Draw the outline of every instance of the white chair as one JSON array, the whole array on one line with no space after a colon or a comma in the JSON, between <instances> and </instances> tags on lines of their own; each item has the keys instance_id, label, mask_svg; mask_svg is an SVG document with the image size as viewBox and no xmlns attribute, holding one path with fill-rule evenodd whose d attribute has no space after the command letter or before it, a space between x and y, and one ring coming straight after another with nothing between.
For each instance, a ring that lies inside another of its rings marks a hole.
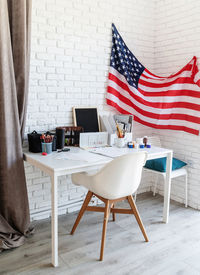
<instances>
[{"instance_id":1,"label":"white chair","mask_svg":"<svg viewBox=\"0 0 200 275\"><path fill-rule=\"evenodd\" d=\"M187 187L187 178L188 178L187 174L187 170L183 167L182 168L174 170L171 173L171 179L178 178L176 177L184 176L185 178L185 207L187 207ZM166 174L165 172L161 172L154 170L149 169L145 167L148 171L151 171L156 174L156 178L155 183L153 187L153 196L155 196L159 175L163 177L165 183ZM159 137L157 136L151 136L153 137L148 137L148 141L151 145L159 147L161 147L161 143Z\"/></svg>"},{"instance_id":2,"label":"white chair","mask_svg":"<svg viewBox=\"0 0 200 275\"><path fill-rule=\"evenodd\" d=\"M88 192L85 199L81 209L76 220L72 229L71 234L74 233L85 211L89 211L104 212L104 219L103 226L101 247L100 256L100 261L104 260L103 259L107 224L110 212L113 216L113 221L115 221L115 213L126 214L134 214L146 242L148 242L148 238L134 201L132 195L137 189L140 183L142 171L142 169L146 161L147 153L143 152L136 152L138 153L124 155L117 158L112 161L105 166L98 172L94 175L89 175L86 173L78 173L72 175L72 179L73 183L77 185L81 185L87 188ZM88 206L89 202L94 194L98 198L105 203L105 207L95 206ZM127 199L131 208L132 209L128 209L116 208L115 203Z\"/></svg>"}]
</instances>

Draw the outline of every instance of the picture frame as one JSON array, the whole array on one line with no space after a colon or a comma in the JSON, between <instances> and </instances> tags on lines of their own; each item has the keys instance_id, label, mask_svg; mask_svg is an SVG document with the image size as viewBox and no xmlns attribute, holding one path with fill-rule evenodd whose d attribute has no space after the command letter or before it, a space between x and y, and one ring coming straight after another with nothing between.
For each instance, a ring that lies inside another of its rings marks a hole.
<instances>
[{"instance_id":1,"label":"picture frame","mask_svg":"<svg viewBox=\"0 0 200 275\"><path fill-rule=\"evenodd\" d=\"M75 106L71 109L73 110L73 114L74 126L79 126L83 127L85 133L86 132L99 132L101 131L99 118L98 109L96 106L88 106L90 107L82 106Z\"/></svg>"}]
</instances>

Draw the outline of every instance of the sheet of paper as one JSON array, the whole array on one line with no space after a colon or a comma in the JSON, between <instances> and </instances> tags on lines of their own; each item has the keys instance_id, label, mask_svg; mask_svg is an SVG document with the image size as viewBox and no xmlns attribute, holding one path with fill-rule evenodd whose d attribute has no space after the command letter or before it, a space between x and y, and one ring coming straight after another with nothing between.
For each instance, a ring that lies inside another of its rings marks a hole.
<instances>
[{"instance_id":1,"label":"sheet of paper","mask_svg":"<svg viewBox=\"0 0 200 275\"><path fill-rule=\"evenodd\" d=\"M105 147L101 148L97 148L89 149L89 151L97 154L109 157L114 158L118 157L127 153L127 149L126 148L122 149L124 148L110 147Z\"/></svg>"}]
</instances>

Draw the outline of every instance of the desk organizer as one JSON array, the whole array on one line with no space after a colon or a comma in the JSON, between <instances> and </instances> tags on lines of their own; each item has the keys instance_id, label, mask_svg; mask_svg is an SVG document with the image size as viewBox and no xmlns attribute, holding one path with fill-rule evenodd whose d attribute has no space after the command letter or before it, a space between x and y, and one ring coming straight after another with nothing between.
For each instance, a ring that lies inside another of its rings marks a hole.
<instances>
[{"instance_id":1,"label":"desk organizer","mask_svg":"<svg viewBox=\"0 0 200 275\"><path fill-rule=\"evenodd\" d=\"M108 137L108 145L113 146L115 143L116 137L117 139L117 134L115 133L113 134L109 134ZM132 133L125 133L126 144L127 143L132 141Z\"/></svg>"},{"instance_id":2,"label":"desk organizer","mask_svg":"<svg viewBox=\"0 0 200 275\"><path fill-rule=\"evenodd\" d=\"M84 132L83 131L83 127L79 126L61 126L63 127L58 127L55 129L59 128L57 129L61 128L65 129L65 146L79 146L79 141L80 133Z\"/></svg>"}]
</instances>

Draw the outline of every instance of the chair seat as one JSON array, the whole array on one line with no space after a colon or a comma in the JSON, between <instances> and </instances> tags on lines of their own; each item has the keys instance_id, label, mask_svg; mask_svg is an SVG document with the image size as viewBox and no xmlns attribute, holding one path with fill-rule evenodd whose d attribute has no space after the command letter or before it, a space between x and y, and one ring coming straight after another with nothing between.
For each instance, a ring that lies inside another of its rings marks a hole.
<instances>
[{"instance_id":1,"label":"chair seat","mask_svg":"<svg viewBox=\"0 0 200 275\"><path fill-rule=\"evenodd\" d=\"M146 168L154 170L165 173L166 171L167 160L166 157L161 158L155 159L149 160L148 159L145 165L145 169ZM181 168L187 165L187 163L179 159L173 157L172 162L172 169L173 171Z\"/></svg>"},{"instance_id":2,"label":"chair seat","mask_svg":"<svg viewBox=\"0 0 200 275\"><path fill-rule=\"evenodd\" d=\"M103 178L102 180L102 185L96 184L96 178L93 177L85 172L80 172L82 173L77 173L72 175L72 180L74 184L79 186L79 185L83 186L87 189L96 194L102 197L110 200L117 199L120 197L127 196L129 195L127 188L123 188L117 192L117 188L118 189L116 186L116 193L112 193L113 189L112 185L106 186L104 186ZM120 195L120 196L118 195L119 193ZM130 182L131 184L131 179Z\"/></svg>"}]
</instances>

